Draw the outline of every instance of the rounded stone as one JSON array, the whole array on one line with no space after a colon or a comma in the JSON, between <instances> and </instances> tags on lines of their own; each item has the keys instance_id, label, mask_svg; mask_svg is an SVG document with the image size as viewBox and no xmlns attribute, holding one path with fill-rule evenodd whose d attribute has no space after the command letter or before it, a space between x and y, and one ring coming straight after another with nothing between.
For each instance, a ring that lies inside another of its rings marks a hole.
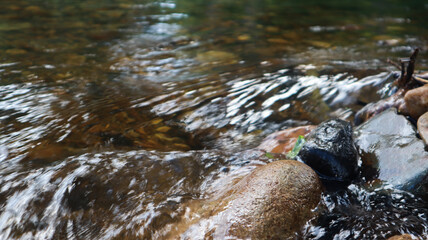
<instances>
[{"instance_id":1,"label":"rounded stone","mask_svg":"<svg viewBox=\"0 0 428 240\"><path fill-rule=\"evenodd\" d=\"M332 119L322 123L312 132L307 141L303 146L298 155L300 159L311 167L319 174L322 179L343 182L350 182L357 176L358 170L358 154L353 139L353 134L352 125L348 122L338 119Z\"/></svg>"},{"instance_id":2,"label":"rounded stone","mask_svg":"<svg viewBox=\"0 0 428 240\"><path fill-rule=\"evenodd\" d=\"M418 131L421 137L427 146L428 144L428 111L418 118L417 125Z\"/></svg>"},{"instance_id":3,"label":"rounded stone","mask_svg":"<svg viewBox=\"0 0 428 240\"><path fill-rule=\"evenodd\" d=\"M410 90L404 95L405 106L408 113L412 118L417 119L423 114L428 111L428 85L424 85L424 86Z\"/></svg>"},{"instance_id":4,"label":"rounded stone","mask_svg":"<svg viewBox=\"0 0 428 240\"><path fill-rule=\"evenodd\" d=\"M410 240L415 239L411 236L413 235L408 234L404 234L402 235L398 235L388 238L388 240Z\"/></svg>"},{"instance_id":5,"label":"rounded stone","mask_svg":"<svg viewBox=\"0 0 428 240\"><path fill-rule=\"evenodd\" d=\"M219 239L287 239L295 237L297 232L304 226L305 222L312 218L315 214L312 210L317 206L321 198L322 186L317 174L308 166L300 162L289 160L280 160L258 167L249 175L237 183L231 191L227 191L227 195L219 198L211 212L216 214L191 226L182 237L200 235L202 239Z\"/></svg>"}]
</instances>

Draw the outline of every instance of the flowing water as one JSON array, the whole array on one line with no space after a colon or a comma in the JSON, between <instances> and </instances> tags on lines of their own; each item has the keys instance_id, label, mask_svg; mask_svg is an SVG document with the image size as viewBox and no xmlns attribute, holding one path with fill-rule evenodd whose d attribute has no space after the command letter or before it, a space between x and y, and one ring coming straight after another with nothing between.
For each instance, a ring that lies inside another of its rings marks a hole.
<instances>
[{"instance_id":1,"label":"flowing water","mask_svg":"<svg viewBox=\"0 0 428 240\"><path fill-rule=\"evenodd\" d=\"M1 0L0 13L0 239L161 239L179 231L180 221L188 216L189 206L201 204L229 184L246 174L257 165L272 161L261 152L253 149L269 133L289 127L319 123L334 116L352 120L354 114L363 104L380 97L376 94L354 97L351 90L361 82L392 78L390 72L395 69L385 61L409 55L414 46L423 48L416 68L427 70L428 31L426 27L428 6L424 1L286 1L176 0L166 1L144 0L61 0ZM299 237L307 239L382 239L399 233L410 233L425 239L428 231L428 204L418 197L395 189L375 188L354 184L345 190L324 195L320 218L309 222Z\"/></svg>"}]
</instances>

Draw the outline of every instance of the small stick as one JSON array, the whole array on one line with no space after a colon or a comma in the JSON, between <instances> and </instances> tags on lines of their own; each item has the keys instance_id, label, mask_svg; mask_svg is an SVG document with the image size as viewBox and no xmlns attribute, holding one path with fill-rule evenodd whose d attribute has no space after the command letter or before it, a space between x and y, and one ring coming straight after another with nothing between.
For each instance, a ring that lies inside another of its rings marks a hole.
<instances>
[{"instance_id":1,"label":"small stick","mask_svg":"<svg viewBox=\"0 0 428 240\"><path fill-rule=\"evenodd\" d=\"M391 61L393 60L387 59L387 63L388 63L392 65L398 69L398 70L402 70L401 69L400 65L395 62Z\"/></svg>"},{"instance_id":2,"label":"small stick","mask_svg":"<svg viewBox=\"0 0 428 240\"><path fill-rule=\"evenodd\" d=\"M398 80L397 81L397 85L400 87L404 87L406 85L405 82L405 63L402 61L400 61L401 67L401 74Z\"/></svg>"},{"instance_id":3,"label":"small stick","mask_svg":"<svg viewBox=\"0 0 428 240\"><path fill-rule=\"evenodd\" d=\"M421 78L416 76L413 76L414 79L422 83L427 84L428 82L428 80L426 79Z\"/></svg>"},{"instance_id":4,"label":"small stick","mask_svg":"<svg viewBox=\"0 0 428 240\"><path fill-rule=\"evenodd\" d=\"M406 83L410 83L412 76L414 72L415 66L415 61L419 51L419 48L416 48L411 56L410 55L409 63L407 67L406 76Z\"/></svg>"}]
</instances>

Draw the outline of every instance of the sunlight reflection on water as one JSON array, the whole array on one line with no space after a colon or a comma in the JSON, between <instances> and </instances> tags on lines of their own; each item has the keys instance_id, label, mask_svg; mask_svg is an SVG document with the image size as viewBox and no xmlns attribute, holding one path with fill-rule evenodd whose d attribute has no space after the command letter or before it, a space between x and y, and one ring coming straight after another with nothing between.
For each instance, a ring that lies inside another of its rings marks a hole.
<instances>
[{"instance_id":1,"label":"sunlight reflection on water","mask_svg":"<svg viewBox=\"0 0 428 240\"><path fill-rule=\"evenodd\" d=\"M130 2L125 0L97 1L7 1L0 10L0 165L0 239L122 239L161 238L171 233L192 211L260 165L270 162L263 152L252 150L269 133L290 127L318 123L329 118L340 117L350 120L361 105L391 94L393 90L388 84L394 77L386 59L406 56L413 46L427 46L426 13L422 1L375 6L370 0L354 7L335 1L322 2L325 7L313 2L279 1L266 2L206 1L142 1ZM418 236L427 236L426 202L408 193L392 189L366 189L358 185L353 185L338 194L327 194L323 197L324 211L319 220L308 223L302 235L308 239L379 238L408 231ZM417 68L428 69L426 58L420 57Z\"/></svg>"}]
</instances>

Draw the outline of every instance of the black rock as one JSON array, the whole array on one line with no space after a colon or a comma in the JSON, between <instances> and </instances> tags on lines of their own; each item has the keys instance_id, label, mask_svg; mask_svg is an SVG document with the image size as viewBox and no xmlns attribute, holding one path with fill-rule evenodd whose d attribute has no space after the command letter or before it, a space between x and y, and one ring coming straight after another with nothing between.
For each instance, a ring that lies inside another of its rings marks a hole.
<instances>
[{"instance_id":1,"label":"black rock","mask_svg":"<svg viewBox=\"0 0 428 240\"><path fill-rule=\"evenodd\" d=\"M333 119L322 123L313 131L299 153L298 157L304 162L315 170L319 175L321 179L343 182L349 182L357 176L358 168L358 154L353 139L353 131L350 123L339 119Z\"/></svg>"}]
</instances>

